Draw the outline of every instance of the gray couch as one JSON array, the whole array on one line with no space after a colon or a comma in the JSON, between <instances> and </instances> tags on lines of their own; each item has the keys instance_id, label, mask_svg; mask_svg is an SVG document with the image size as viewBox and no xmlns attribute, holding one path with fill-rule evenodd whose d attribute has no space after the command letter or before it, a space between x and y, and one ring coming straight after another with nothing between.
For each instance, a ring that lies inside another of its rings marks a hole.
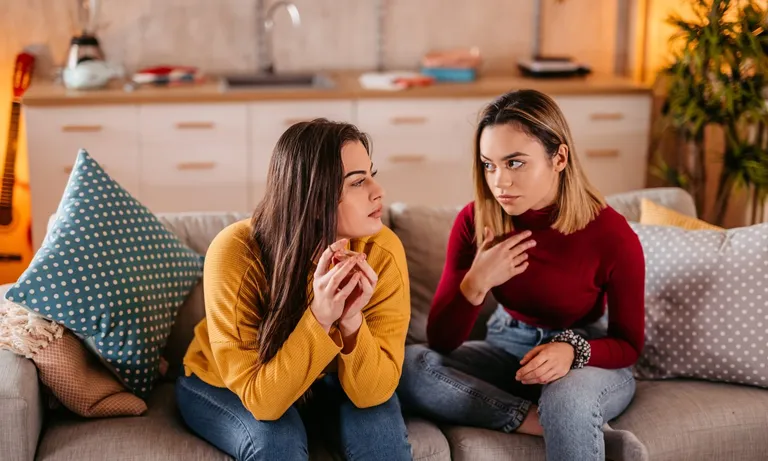
<instances>
[{"instance_id":1,"label":"gray couch","mask_svg":"<svg viewBox=\"0 0 768 461\"><path fill-rule=\"evenodd\" d=\"M88 420L46 412L41 399L36 370L32 362L5 351L0 351L0 458L7 461L118 460L224 460L229 458L185 429L176 409L173 383L170 379L160 383L148 401L149 412L140 417ZM631 430L646 446L651 460L768 460L768 391L751 387L685 380L639 382L635 399L625 413L610 423L614 428ZM388 211L387 220L406 248L411 278L413 307L408 342L424 342L426 319L430 300L441 272L448 233L457 209L393 205ZM416 461L544 460L543 439L519 434L509 435L471 427L439 426L423 419L407 416L406 420ZM165 224L195 250L204 253L211 239L225 226L247 215L237 213L223 214L174 214L161 216ZM645 196L659 203L690 215L695 215L692 198L679 189L653 189L609 197L610 204L630 220L638 220L640 196ZM192 328L204 314L202 288L198 286L180 311L165 354L174 370L178 364L192 336ZM313 447L312 459L330 459L323 447ZM473 332L473 337L482 337L485 322L481 318ZM490 299L483 315L489 315L494 303Z\"/></svg>"}]
</instances>

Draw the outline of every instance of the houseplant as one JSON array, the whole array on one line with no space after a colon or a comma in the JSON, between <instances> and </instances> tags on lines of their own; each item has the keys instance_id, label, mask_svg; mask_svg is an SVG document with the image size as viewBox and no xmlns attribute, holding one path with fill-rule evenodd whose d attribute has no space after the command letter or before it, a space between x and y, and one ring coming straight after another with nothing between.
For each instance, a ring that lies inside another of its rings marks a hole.
<instances>
[{"instance_id":1,"label":"houseplant","mask_svg":"<svg viewBox=\"0 0 768 461\"><path fill-rule=\"evenodd\" d=\"M662 111L662 136L672 130L677 134L677 150L671 162L658 158L654 169L655 173L671 184L685 188L694 196L699 214L707 216L715 223L722 224L732 192L738 187L750 193L751 218L753 222L762 218L757 210L763 210L768 192L768 111L764 91L768 86L768 38L765 7L753 0L689 0L695 17L689 21L675 13L667 20L678 30L671 40L672 62L658 74L667 93ZM722 165L713 209L705 210L706 173L705 130L710 125L718 125L723 132L725 149L719 161Z\"/></svg>"}]
</instances>

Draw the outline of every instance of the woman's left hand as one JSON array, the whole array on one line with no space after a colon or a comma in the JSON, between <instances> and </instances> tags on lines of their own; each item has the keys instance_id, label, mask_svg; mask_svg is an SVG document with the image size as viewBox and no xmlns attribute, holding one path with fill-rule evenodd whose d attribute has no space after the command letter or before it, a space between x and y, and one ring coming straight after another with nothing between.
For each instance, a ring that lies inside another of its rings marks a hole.
<instances>
[{"instance_id":1,"label":"woman's left hand","mask_svg":"<svg viewBox=\"0 0 768 461\"><path fill-rule=\"evenodd\" d=\"M573 363L575 356L574 348L570 344L562 342L553 342L546 344L540 345L534 348L526 354L520 362L522 366L516 374L515 379L525 384L547 384L563 377L569 372Z\"/></svg>"},{"instance_id":2,"label":"woman's left hand","mask_svg":"<svg viewBox=\"0 0 768 461\"><path fill-rule=\"evenodd\" d=\"M361 275L358 285L347 298L344 310L339 320L340 325L343 327L350 324L359 326L362 314L361 313L362 308L366 306L370 300L376 287L378 280L378 276L365 259L357 263L361 271Z\"/></svg>"}]
</instances>

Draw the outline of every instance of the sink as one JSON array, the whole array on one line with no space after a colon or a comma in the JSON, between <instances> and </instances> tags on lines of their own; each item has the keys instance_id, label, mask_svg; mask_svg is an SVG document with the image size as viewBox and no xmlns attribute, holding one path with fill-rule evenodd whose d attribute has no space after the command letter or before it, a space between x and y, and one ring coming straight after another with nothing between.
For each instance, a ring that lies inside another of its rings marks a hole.
<instances>
[{"instance_id":1,"label":"sink","mask_svg":"<svg viewBox=\"0 0 768 461\"><path fill-rule=\"evenodd\" d=\"M334 81L327 76L317 73L280 73L276 74L264 73L257 74L244 74L228 75L222 76L221 81L222 90L240 90L263 89L269 90L282 88L289 89L328 89L334 87Z\"/></svg>"}]
</instances>

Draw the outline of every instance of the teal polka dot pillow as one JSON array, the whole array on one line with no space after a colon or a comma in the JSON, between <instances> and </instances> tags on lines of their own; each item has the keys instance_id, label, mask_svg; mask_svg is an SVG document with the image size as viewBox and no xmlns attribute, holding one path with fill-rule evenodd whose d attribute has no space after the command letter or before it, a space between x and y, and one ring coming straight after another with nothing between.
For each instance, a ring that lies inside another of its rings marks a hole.
<instances>
[{"instance_id":1,"label":"teal polka dot pillow","mask_svg":"<svg viewBox=\"0 0 768 461\"><path fill-rule=\"evenodd\" d=\"M201 257L186 246L159 222L155 216L117 183L84 151L80 151L57 212L56 219L30 266L6 295L6 299L57 322L71 330L111 368L136 395L146 398L159 371L160 356L166 344L177 310L202 275Z\"/></svg>"}]
</instances>

